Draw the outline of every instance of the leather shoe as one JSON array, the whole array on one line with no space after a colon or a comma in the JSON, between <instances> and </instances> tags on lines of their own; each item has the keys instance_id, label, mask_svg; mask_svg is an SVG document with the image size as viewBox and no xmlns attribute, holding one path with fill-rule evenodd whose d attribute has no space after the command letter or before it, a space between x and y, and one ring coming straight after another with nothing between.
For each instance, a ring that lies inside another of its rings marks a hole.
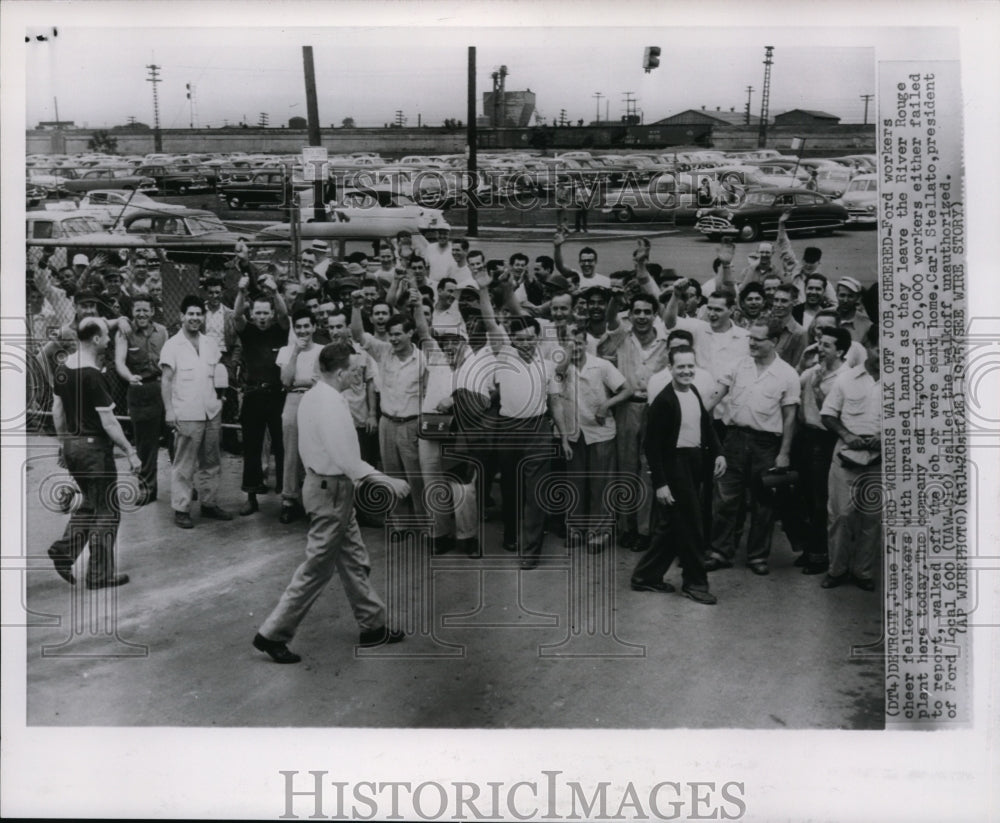
<instances>
[{"instance_id":1,"label":"leather shoe","mask_svg":"<svg viewBox=\"0 0 1000 823\"><path fill-rule=\"evenodd\" d=\"M239 512L240 516L248 516L258 512L259 510L259 506L255 494L250 494Z\"/></svg>"},{"instance_id":2,"label":"leather shoe","mask_svg":"<svg viewBox=\"0 0 1000 823\"><path fill-rule=\"evenodd\" d=\"M671 584L664 581L650 582L638 581L632 580L630 586L632 591L643 592L671 593L676 591L675 587Z\"/></svg>"},{"instance_id":3,"label":"leather shoe","mask_svg":"<svg viewBox=\"0 0 1000 823\"><path fill-rule=\"evenodd\" d=\"M704 567L707 572L717 571L721 569L728 569L733 567L733 563L728 560L715 555L711 555L705 560Z\"/></svg>"},{"instance_id":4,"label":"leather shoe","mask_svg":"<svg viewBox=\"0 0 1000 823\"><path fill-rule=\"evenodd\" d=\"M517 547L516 543L503 543L502 550L513 553L517 552Z\"/></svg>"},{"instance_id":5,"label":"leather shoe","mask_svg":"<svg viewBox=\"0 0 1000 823\"><path fill-rule=\"evenodd\" d=\"M855 578L854 581L857 587L865 591L870 592L874 591L876 587L875 580L868 578Z\"/></svg>"},{"instance_id":6,"label":"leather shoe","mask_svg":"<svg viewBox=\"0 0 1000 823\"><path fill-rule=\"evenodd\" d=\"M91 589L112 588L126 584L131 580L126 573L117 574L110 578L94 581L87 580L86 585L86 589Z\"/></svg>"},{"instance_id":7,"label":"leather shoe","mask_svg":"<svg viewBox=\"0 0 1000 823\"><path fill-rule=\"evenodd\" d=\"M283 524L289 524L293 522L297 519L297 513L294 505L288 504L282 504L279 518L279 522Z\"/></svg>"},{"instance_id":8,"label":"leather shoe","mask_svg":"<svg viewBox=\"0 0 1000 823\"><path fill-rule=\"evenodd\" d=\"M807 575L815 575L824 573L828 569L828 564L810 564L808 563L802 567L802 574Z\"/></svg>"},{"instance_id":9,"label":"leather shoe","mask_svg":"<svg viewBox=\"0 0 1000 823\"><path fill-rule=\"evenodd\" d=\"M835 588L848 582L850 578L849 572L844 574L835 576L828 574L826 576L820 584L822 588L827 589Z\"/></svg>"},{"instance_id":10,"label":"leather shoe","mask_svg":"<svg viewBox=\"0 0 1000 823\"><path fill-rule=\"evenodd\" d=\"M637 536L636 545L630 550L637 553L645 552L650 548L652 536L649 534L639 534Z\"/></svg>"},{"instance_id":11,"label":"leather shoe","mask_svg":"<svg viewBox=\"0 0 1000 823\"><path fill-rule=\"evenodd\" d=\"M764 561L755 561L748 564L750 571L756 575L761 576L765 576L769 574L769 565Z\"/></svg>"},{"instance_id":12,"label":"leather shoe","mask_svg":"<svg viewBox=\"0 0 1000 823\"><path fill-rule=\"evenodd\" d=\"M522 570L532 570L538 567L541 558L537 555L529 555L523 557L520 562L519 567Z\"/></svg>"},{"instance_id":13,"label":"leather shoe","mask_svg":"<svg viewBox=\"0 0 1000 823\"><path fill-rule=\"evenodd\" d=\"M213 519L223 521L229 521L233 520L233 515L217 506L207 506L203 504L201 507L200 512L202 517L208 519Z\"/></svg>"},{"instance_id":14,"label":"leather shoe","mask_svg":"<svg viewBox=\"0 0 1000 823\"><path fill-rule=\"evenodd\" d=\"M67 556L56 553L51 547L48 551L48 555L54 564L55 570L60 577L72 585L75 585L75 577L72 571L73 564Z\"/></svg>"},{"instance_id":15,"label":"leather shoe","mask_svg":"<svg viewBox=\"0 0 1000 823\"><path fill-rule=\"evenodd\" d=\"M257 633L253 640L253 646L257 649L269 655L274 662L281 664L292 664L300 662L301 656L289 650L285 642L270 640Z\"/></svg>"},{"instance_id":16,"label":"leather shoe","mask_svg":"<svg viewBox=\"0 0 1000 823\"><path fill-rule=\"evenodd\" d=\"M461 539L456 541L456 549L462 553L469 557L478 557L480 554L480 547L478 538L472 537Z\"/></svg>"},{"instance_id":17,"label":"leather shoe","mask_svg":"<svg viewBox=\"0 0 1000 823\"><path fill-rule=\"evenodd\" d=\"M378 629L360 632L359 645L364 648L368 648L380 646L386 644L392 644L400 642L405 638L404 632L397 630L390 630L385 626Z\"/></svg>"},{"instance_id":18,"label":"leather shoe","mask_svg":"<svg viewBox=\"0 0 1000 823\"><path fill-rule=\"evenodd\" d=\"M193 529L194 525L189 513L180 511L174 511L174 522L176 526L185 529Z\"/></svg>"},{"instance_id":19,"label":"leather shoe","mask_svg":"<svg viewBox=\"0 0 1000 823\"><path fill-rule=\"evenodd\" d=\"M684 584L681 589L683 594L694 601L706 605L715 605L718 599L706 589L695 588Z\"/></svg>"},{"instance_id":20,"label":"leather shoe","mask_svg":"<svg viewBox=\"0 0 1000 823\"><path fill-rule=\"evenodd\" d=\"M618 547L632 551L635 550L638 538L638 534L630 531L622 535L617 542Z\"/></svg>"},{"instance_id":21,"label":"leather shoe","mask_svg":"<svg viewBox=\"0 0 1000 823\"><path fill-rule=\"evenodd\" d=\"M793 567L805 567L807 564L807 559L805 553L802 553L798 555L793 563Z\"/></svg>"}]
</instances>

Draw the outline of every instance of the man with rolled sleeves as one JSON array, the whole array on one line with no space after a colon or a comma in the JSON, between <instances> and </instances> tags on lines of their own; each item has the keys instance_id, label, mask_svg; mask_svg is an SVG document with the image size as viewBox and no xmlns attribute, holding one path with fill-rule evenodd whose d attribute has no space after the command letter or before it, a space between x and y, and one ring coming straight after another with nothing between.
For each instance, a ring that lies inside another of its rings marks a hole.
<instances>
[{"instance_id":1,"label":"man with rolled sleeves","mask_svg":"<svg viewBox=\"0 0 1000 823\"><path fill-rule=\"evenodd\" d=\"M800 401L799 377L794 368L778 357L775 348L783 329L782 320L771 320L767 324L755 323L749 330L750 355L740 360L731 371L720 379L718 388L707 405L711 409L724 397L730 397L723 419L726 428L723 449L727 469L716 485L713 498L713 520L710 558L705 562L708 571L732 567L737 548L736 541L742 522L747 491L751 493L751 523L747 546L748 567L755 575L769 574L768 558L770 553L773 522L773 509L768 490L763 487L762 475L772 469L788 469L797 407Z\"/></svg>"},{"instance_id":2,"label":"man with rolled sleeves","mask_svg":"<svg viewBox=\"0 0 1000 823\"><path fill-rule=\"evenodd\" d=\"M386 483L398 498L410 492L405 481L382 474L361 459L356 439L351 435L352 421L350 410L340 392L350 367L351 348L344 340L324 346L318 358L319 380L303 397L298 410L299 452L306 471L302 492L303 503L311 519L307 540L305 561L298 567L280 600L252 641L255 648L269 655L278 664L295 664L302 658L287 647L301 621L336 572L339 576L360 629L359 646L370 647L404 640L404 633L387 627L385 605L372 586L369 578L371 565L354 512L354 486L363 480Z\"/></svg>"},{"instance_id":3,"label":"man with rolled sleeves","mask_svg":"<svg viewBox=\"0 0 1000 823\"><path fill-rule=\"evenodd\" d=\"M168 337L165 327L152 321L152 304L148 295L139 295L131 301L132 322L129 332L118 334L115 343L115 364L117 372L127 385L127 401L129 416L132 423L135 445L141 464L138 475L141 491L137 504L144 505L157 500L157 465L160 438L164 422L164 409L161 385L160 355Z\"/></svg>"},{"instance_id":4,"label":"man with rolled sleeves","mask_svg":"<svg viewBox=\"0 0 1000 823\"><path fill-rule=\"evenodd\" d=\"M225 370L220 363L220 354L214 340L201 332L204 313L204 301L196 295L186 295L180 304L181 330L167 341L161 350L159 365L162 372L161 388L167 424L175 429L173 465L171 479L171 499L175 525L186 530L194 527L190 513L196 470L201 513L203 517L225 521L231 520L233 516L216 505L221 469L220 441L222 404L215 387L224 381Z\"/></svg>"},{"instance_id":5,"label":"man with rolled sleeves","mask_svg":"<svg viewBox=\"0 0 1000 823\"><path fill-rule=\"evenodd\" d=\"M833 588L853 579L857 586L866 591L874 591L876 587L874 578L881 542L882 495L878 493L881 482L881 426L882 404L877 327L872 326L864 340L867 356L864 364L842 374L833 385L822 406L821 415L823 424L838 437L830 467L828 505L830 566L821 584L823 588Z\"/></svg>"}]
</instances>

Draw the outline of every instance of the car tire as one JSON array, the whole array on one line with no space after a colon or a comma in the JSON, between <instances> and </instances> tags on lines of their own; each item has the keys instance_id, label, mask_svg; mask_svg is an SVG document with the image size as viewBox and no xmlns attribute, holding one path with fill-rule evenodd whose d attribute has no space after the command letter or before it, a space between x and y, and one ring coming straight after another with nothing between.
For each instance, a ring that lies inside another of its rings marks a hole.
<instances>
[{"instance_id":1,"label":"car tire","mask_svg":"<svg viewBox=\"0 0 1000 823\"><path fill-rule=\"evenodd\" d=\"M185 185L180 185L177 190L178 194L182 195L187 194L189 188Z\"/></svg>"},{"instance_id":2,"label":"car tire","mask_svg":"<svg viewBox=\"0 0 1000 823\"><path fill-rule=\"evenodd\" d=\"M620 223L628 223L634 221L634 213L632 207L628 206L615 208L614 214L616 221Z\"/></svg>"},{"instance_id":3,"label":"car tire","mask_svg":"<svg viewBox=\"0 0 1000 823\"><path fill-rule=\"evenodd\" d=\"M738 239L745 242L751 242L757 240L761 234L759 225L756 223L751 221L744 224L738 229Z\"/></svg>"},{"instance_id":4,"label":"car tire","mask_svg":"<svg viewBox=\"0 0 1000 823\"><path fill-rule=\"evenodd\" d=\"M232 197L228 199L228 204L231 209L236 210L240 209L242 206L242 204L238 197Z\"/></svg>"}]
</instances>

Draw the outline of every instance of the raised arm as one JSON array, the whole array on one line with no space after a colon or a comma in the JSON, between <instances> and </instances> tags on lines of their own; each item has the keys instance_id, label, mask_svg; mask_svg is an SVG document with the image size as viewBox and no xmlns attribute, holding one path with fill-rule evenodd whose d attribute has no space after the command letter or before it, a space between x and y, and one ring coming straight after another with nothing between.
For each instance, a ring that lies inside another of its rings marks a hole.
<instances>
[{"instance_id":1,"label":"raised arm","mask_svg":"<svg viewBox=\"0 0 1000 823\"><path fill-rule=\"evenodd\" d=\"M783 282L790 283L798 267L798 260L791 245L786 228L786 223L792 213L792 208L788 207L783 211L778 220L778 224L776 240L776 248L782 267Z\"/></svg>"},{"instance_id":2,"label":"raised arm","mask_svg":"<svg viewBox=\"0 0 1000 823\"><path fill-rule=\"evenodd\" d=\"M562 249L565 237L561 229L557 230L553 240L554 251L553 256L554 264L556 271L568 278L572 274L572 270L565 267L563 258Z\"/></svg>"},{"instance_id":3,"label":"raised arm","mask_svg":"<svg viewBox=\"0 0 1000 823\"><path fill-rule=\"evenodd\" d=\"M247 322L246 315L247 290L249 285L249 276L244 274L240 278L238 282L238 289L233 308L234 318L234 325L237 333L241 332L245 327Z\"/></svg>"}]
</instances>

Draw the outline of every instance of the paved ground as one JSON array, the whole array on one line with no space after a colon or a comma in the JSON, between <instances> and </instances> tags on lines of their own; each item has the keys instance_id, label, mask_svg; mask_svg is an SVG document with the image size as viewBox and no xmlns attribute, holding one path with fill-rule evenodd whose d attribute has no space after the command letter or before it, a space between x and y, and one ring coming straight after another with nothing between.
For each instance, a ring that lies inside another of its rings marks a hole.
<instances>
[{"instance_id":1,"label":"paved ground","mask_svg":"<svg viewBox=\"0 0 1000 823\"><path fill-rule=\"evenodd\" d=\"M254 650L249 642L303 556L305 524L279 525L275 496L264 497L261 514L229 523L196 520L195 531L180 531L171 523L166 454L161 452L161 500L123 517L118 564L133 580L121 589L94 593L68 586L55 574L43 552L66 523L66 516L47 511L42 502L58 474L52 439L32 438L26 476L26 554L39 559L26 575L26 602L35 625L28 630L28 724L46 726L292 726L553 728L882 728L884 679L878 657L851 656L851 647L877 644L881 632L880 597L851 587L821 591L818 578L800 575L782 534L776 537L771 576L760 579L741 567L711 575L719 605L705 608L675 594L632 593L627 580L637 556L619 548L584 562L573 571L562 540L547 537L545 565L532 572L517 572L500 546L498 523L484 523L484 559L435 558L432 571L411 565L405 579L388 584L385 541L380 529L364 529L378 590L409 607L394 614L410 635L404 643L357 656L356 628L338 581L320 597L291 645L305 657L299 665L279 667ZM234 511L240 504L238 459L226 456L221 504Z\"/></svg>"}]
</instances>

